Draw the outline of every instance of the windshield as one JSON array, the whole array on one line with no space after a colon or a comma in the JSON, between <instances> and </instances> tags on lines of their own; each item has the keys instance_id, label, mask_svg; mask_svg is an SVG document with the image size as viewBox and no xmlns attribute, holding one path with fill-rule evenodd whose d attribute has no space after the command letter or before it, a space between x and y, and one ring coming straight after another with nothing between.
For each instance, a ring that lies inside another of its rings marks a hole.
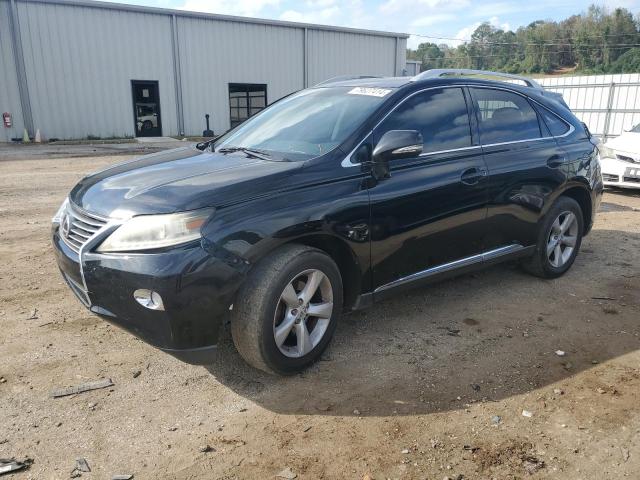
<instances>
[{"instance_id":1,"label":"windshield","mask_svg":"<svg viewBox=\"0 0 640 480\"><path fill-rule=\"evenodd\" d=\"M640 123L638 124L631 129L630 131L636 133L640 133Z\"/></svg>"},{"instance_id":2,"label":"windshield","mask_svg":"<svg viewBox=\"0 0 640 480\"><path fill-rule=\"evenodd\" d=\"M340 145L376 108L392 90L388 89L353 87L330 87L304 90L283 99L259 113L222 137L215 145L215 151L230 151L234 149L251 149L270 154L275 159L304 160L325 154Z\"/></svg>"}]
</instances>

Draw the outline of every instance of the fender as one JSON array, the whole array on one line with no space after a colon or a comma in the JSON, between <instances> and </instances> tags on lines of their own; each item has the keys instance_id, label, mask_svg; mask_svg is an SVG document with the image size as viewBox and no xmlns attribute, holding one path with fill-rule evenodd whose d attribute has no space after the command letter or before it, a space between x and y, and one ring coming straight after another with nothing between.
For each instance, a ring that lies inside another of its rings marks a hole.
<instances>
[{"instance_id":1,"label":"fender","mask_svg":"<svg viewBox=\"0 0 640 480\"><path fill-rule=\"evenodd\" d=\"M321 236L344 243L350 251L362 277L362 290L370 289L370 218L369 195L362 175L339 178L334 181L305 187L304 191L296 190L283 191L264 199L257 199L219 209L203 228L203 247L218 258L223 259L245 273L257 262L279 246L297 240L305 243L304 239Z\"/></svg>"}]
</instances>

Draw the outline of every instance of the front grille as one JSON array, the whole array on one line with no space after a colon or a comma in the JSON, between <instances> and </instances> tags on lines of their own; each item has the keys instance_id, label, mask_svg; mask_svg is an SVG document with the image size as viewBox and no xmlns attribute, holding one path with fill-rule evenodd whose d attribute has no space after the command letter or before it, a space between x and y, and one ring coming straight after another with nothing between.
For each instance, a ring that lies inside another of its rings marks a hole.
<instances>
[{"instance_id":1,"label":"front grille","mask_svg":"<svg viewBox=\"0 0 640 480\"><path fill-rule=\"evenodd\" d=\"M60 226L60 235L63 241L73 250L78 253L83 245L100 229L107 223L106 219L81 211L76 207L69 204L67 208L66 215L62 220Z\"/></svg>"},{"instance_id":2,"label":"front grille","mask_svg":"<svg viewBox=\"0 0 640 480\"><path fill-rule=\"evenodd\" d=\"M627 176L623 177L623 181L625 182L640 183L640 178L636 177L625 177Z\"/></svg>"},{"instance_id":3,"label":"front grille","mask_svg":"<svg viewBox=\"0 0 640 480\"><path fill-rule=\"evenodd\" d=\"M604 181L613 182L619 182L619 176L617 175L615 175L603 173L602 175Z\"/></svg>"}]
</instances>

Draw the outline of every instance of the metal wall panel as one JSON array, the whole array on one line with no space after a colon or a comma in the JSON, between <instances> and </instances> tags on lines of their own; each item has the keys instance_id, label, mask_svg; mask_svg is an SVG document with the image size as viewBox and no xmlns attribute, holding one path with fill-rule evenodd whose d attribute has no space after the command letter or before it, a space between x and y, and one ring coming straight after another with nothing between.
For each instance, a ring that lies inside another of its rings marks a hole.
<instances>
[{"instance_id":1,"label":"metal wall panel","mask_svg":"<svg viewBox=\"0 0 640 480\"><path fill-rule=\"evenodd\" d=\"M210 113L214 132L221 133L230 128L228 83L259 83L267 85L267 98L270 103L305 86L305 63L307 67L307 86L336 75L351 74L398 75L406 65L406 39L402 34L367 31L226 16L80 0L16 0L25 71L34 129L40 129L45 138L121 137L135 135L131 86L131 80L158 80L163 135L178 135L180 122L178 105L181 101L185 135L200 135L205 127L204 114ZM2 64L0 75L0 109L13 113L17 133L4 132L5 139L21 135L23 127L19 95L15 86L20 86L13 56L13 45L8 27L10 0L0 0L0 57Z\"/></svg>"},{"instance_id":2,"label":"metal wall panel","mask_svg":"<svg viewBox=\"0 0 640 480\"><path fill-rule=\"evenodd\" d=\"M288 94L303 88L303 29L200 18L178 17L178 35L184 111L186 134L200 135L205 128L205 114L210 113L211 126L216 134L226 131L230 126L229 96L228 83L248 83L267 84L267 102L271 103Z\"/></svg>"},{"instance_id":3,"label":"metal wall panel","mask_svg":"<svg viewBox=\"0 0 640 480\"><path fill-rule=\"evenodd\" d=\"M170 16L103 9L90 7L24 2L18 2L22 42L35 128L40 128L45 138L82 138L92 135L103 137L135 135L132 103L131 80L157 80L159 84L163 135L177 135L177 123L170 24Z\"/></svg>"},{"instance_id":4,"label":"metal wall panel","mask_svg":"<svg viewBox=\"0 0 640 480\"><path fill-rule=\"evenodd\" d=\"M549 77L538 80L547 89L562 93L563 97L578 118L587 124L592 133L605 139L620 135L623 131L640 123L640 74L610 74L604 75L557 77Z\"/></svg>"},{"instance_id":5,"label":"metal wall panel","mask_svg":"<svg viewBox=\"0 0 640 480\"><path fill-rule=\"evenodd\" d=\"M406 39L391 37L383 37L342 32L336 32L308 29L308 44L309 86L313 85L330 78L342 75L371 75L394 76L399 75L406 62Z\"/></svg>"},{"instance_id":6,"label":"metal wall panel","mask_svg":"<svg viewBox=\"0 0 640 480\"><path fill-rule=\"evenodd\" d=\"M1 125L0 141L9 141L16 136L21 138L24 126L18 86L17 71L14 57L13 46L11 38L9 21L10 15L10 4L8 0L0 0L0 64L2 67L0 70L0 115L5 112L12 114L12 128L6 128Z\"/></svg>"}]
</instances>

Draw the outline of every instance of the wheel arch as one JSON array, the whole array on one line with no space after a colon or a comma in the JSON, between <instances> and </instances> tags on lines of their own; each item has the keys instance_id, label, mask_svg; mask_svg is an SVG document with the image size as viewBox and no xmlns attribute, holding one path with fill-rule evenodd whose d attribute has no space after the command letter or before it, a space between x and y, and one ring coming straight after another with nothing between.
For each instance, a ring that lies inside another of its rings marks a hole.
<instances>
[{"instance_id":1,"label":"wheel arch","mask_svg":"<svg viewBox=\"0 0 640 480\"><path fill-rule=\"evenodd\" d=\"M589 192L585 187L579 186L573 186L562 192L561 196L565 196L571 198L577 202L581 208L583 216L583 223L585 231L584 234L587 234L592 224L593 214L593 208L591 196Z\"/></svg>"},{"instance_id":2,"label":"wheel arch","mask_svg":"<svg viewBox=\"0 0 640 480\"><path fill-rule=\"evenodd\" d=\"M280 245L296 244L309 246L322 251L328 255L337 265L342 277L343 289L343 306L344 310L350 310L355 303L361 291L362 283L362 271L356 256L353 251L346 242L332 235L319 233L302 236L292 239Z\"/></svg>"}]
</instances>

